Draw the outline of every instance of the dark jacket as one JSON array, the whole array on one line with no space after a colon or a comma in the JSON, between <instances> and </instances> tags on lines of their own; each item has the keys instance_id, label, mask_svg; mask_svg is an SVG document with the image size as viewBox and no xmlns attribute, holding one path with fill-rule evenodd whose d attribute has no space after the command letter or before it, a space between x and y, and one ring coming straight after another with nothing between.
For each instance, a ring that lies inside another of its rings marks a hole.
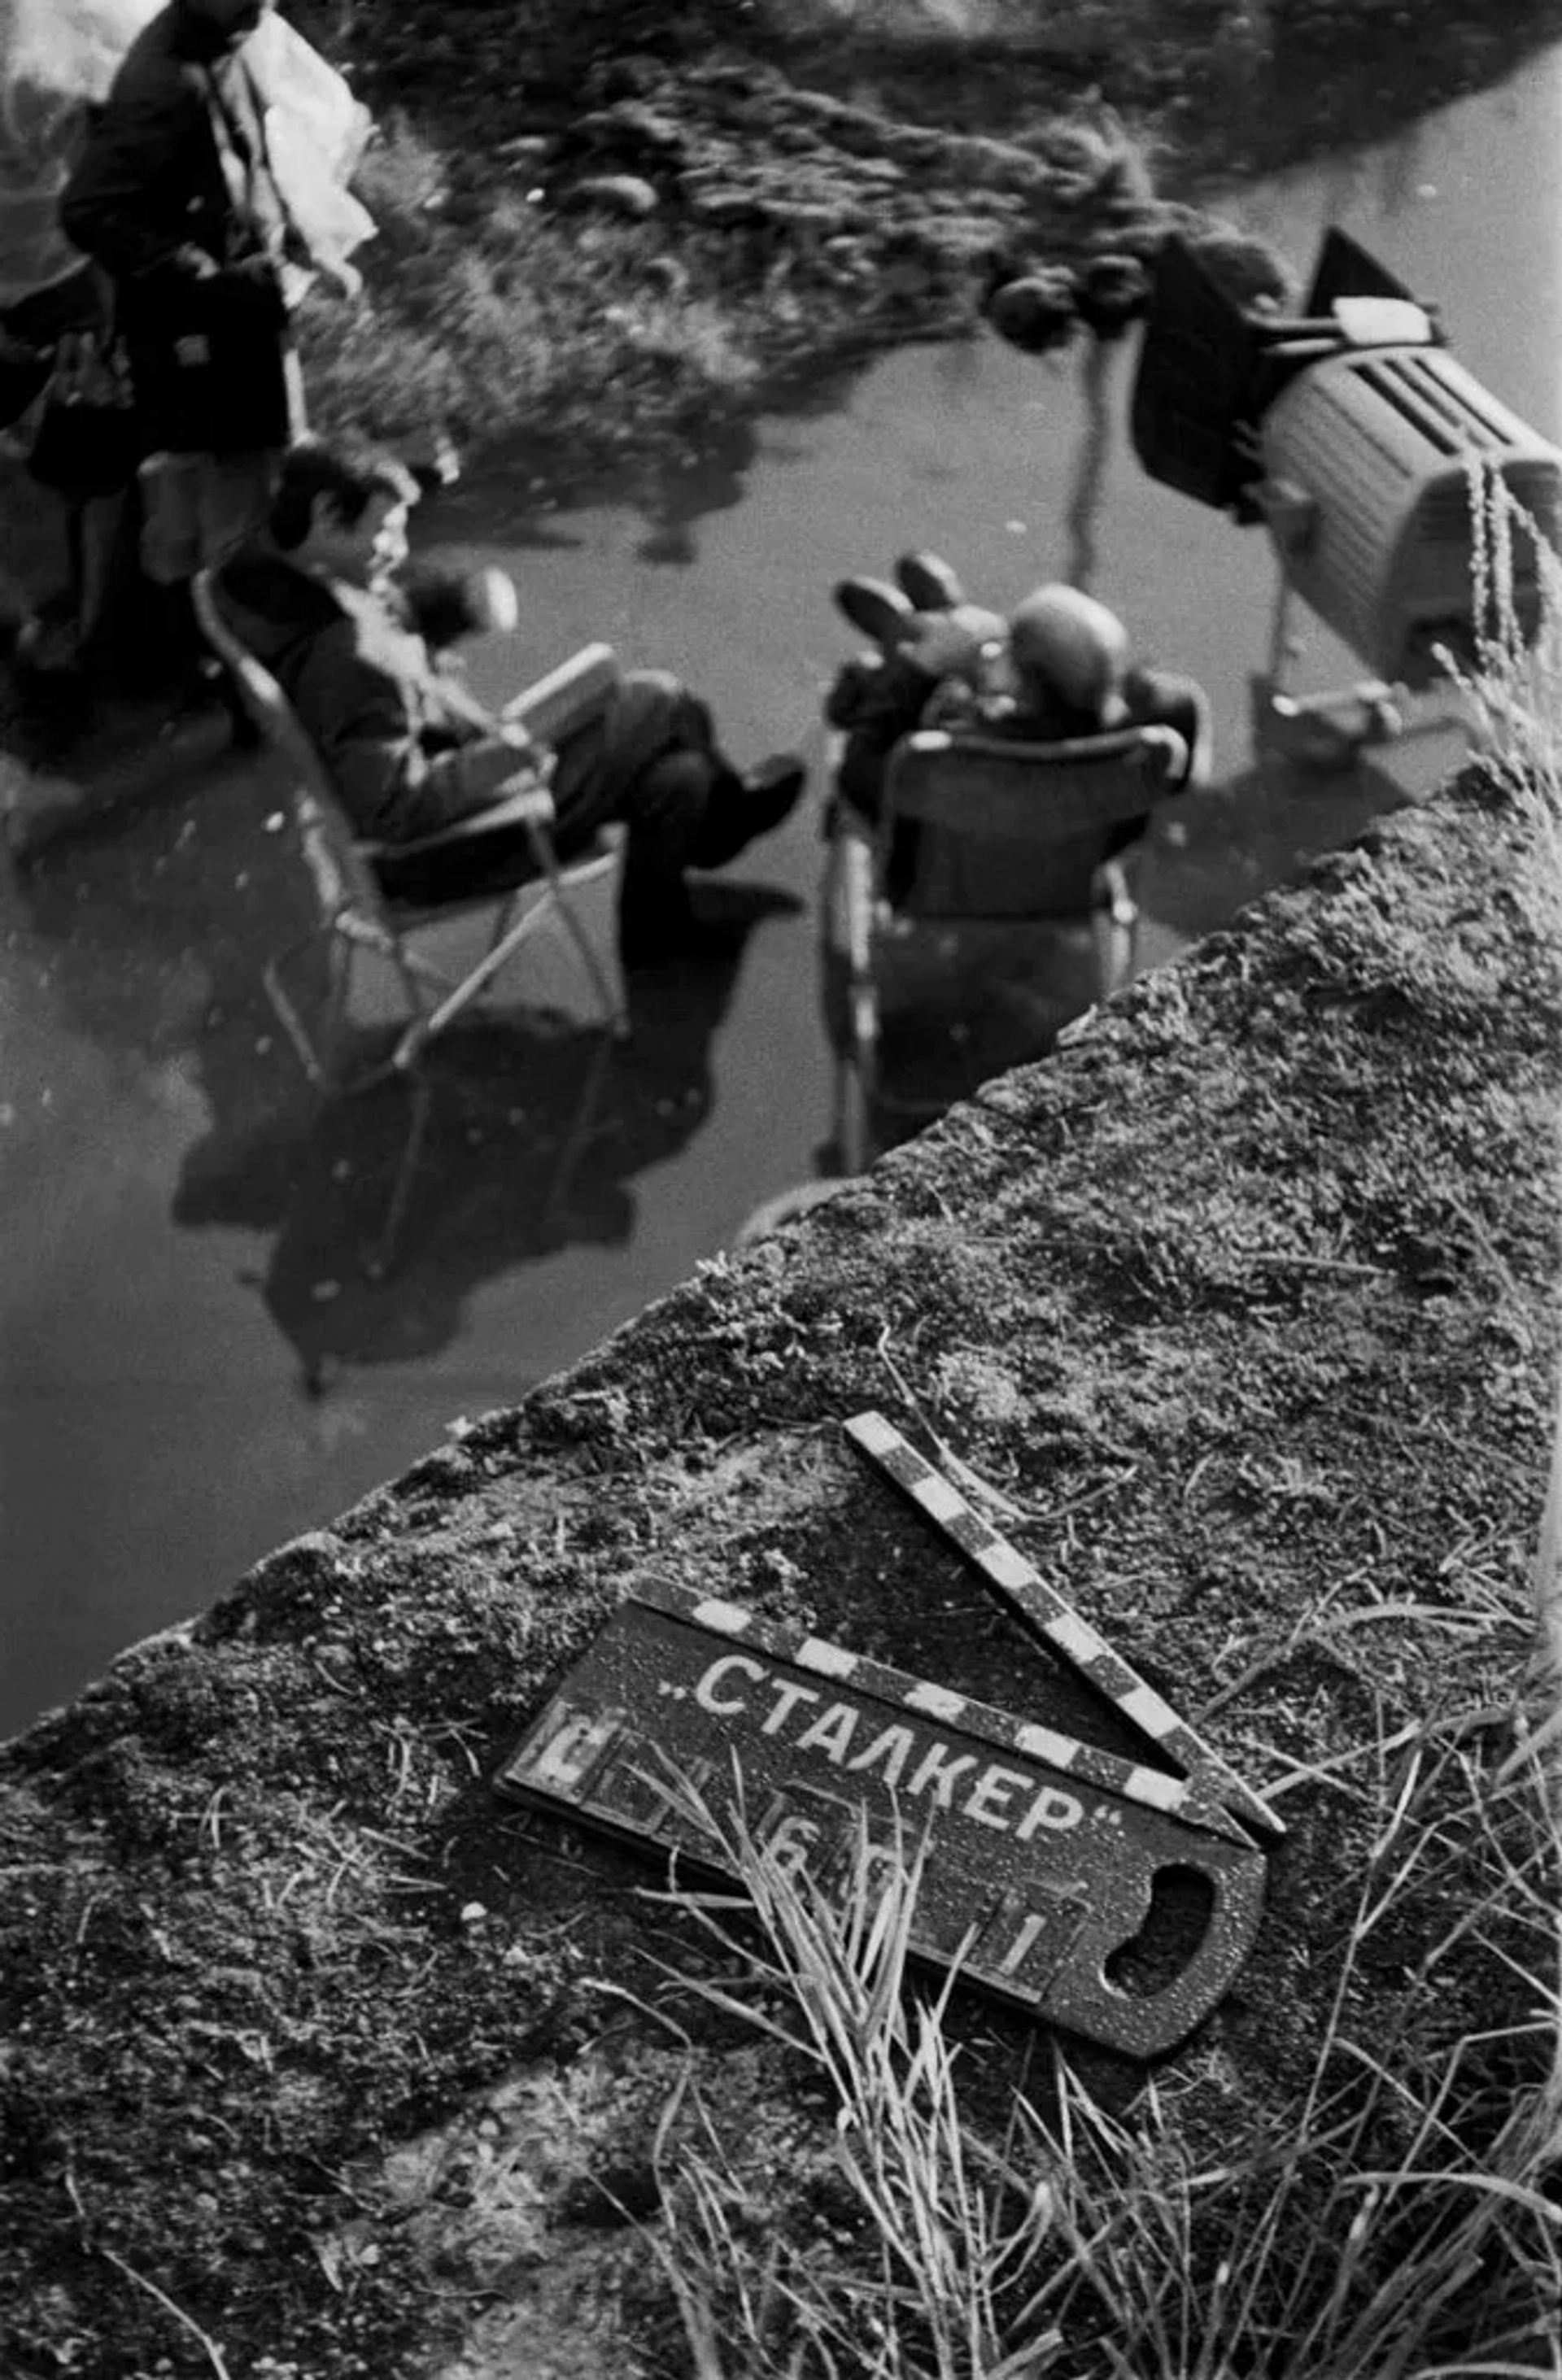
<instances>
[{"instance_id":1,"label":"dark jacket","mask_svg":"<svg viewBox=\"0 0 1562 2380\"><path fill-rule=\"evenodd\" d=\"M847 731L836 778L839 792L860 816L875 822L880 812L885 763L896 743L918 729L940 680L921 665L914 652L898 648L875 666L847 663L826 704L826 719Z\"/></svg>"},{"instance_id":2,"label":"dark jacket","mask_svg":"<svg viewBox=\"0 0 1562 2380\"><path fill-rule=\"evenodd\" d=\"M226 49L207 21L172 0L133 42L98 112L60 203L60 220L68 237L113 277L147 447L224 453L284 445L295 430L286 369L287 321L277 270L287 236L287 219L265 159L262 104L240 47ZM177 342L198 342L181 356Z\"/></svg>"},{"instance_id":3,"label":"dark jacket","mask_svg":"<svg viewBox=\"0 0 1562 2380\"><path fill-rule=\"evenodd\" d=\"M296 568L283 556L254 551L238 555L221 571L215 587L221 609L241 639L275 677L329 772L357 832L366 838L397 843L430 833L490 807L500 785L524 767L525 740L502 735L498 724L457 678L439 669L397 600L336 579L327 583Z\"/></svg>"}]
</instances>

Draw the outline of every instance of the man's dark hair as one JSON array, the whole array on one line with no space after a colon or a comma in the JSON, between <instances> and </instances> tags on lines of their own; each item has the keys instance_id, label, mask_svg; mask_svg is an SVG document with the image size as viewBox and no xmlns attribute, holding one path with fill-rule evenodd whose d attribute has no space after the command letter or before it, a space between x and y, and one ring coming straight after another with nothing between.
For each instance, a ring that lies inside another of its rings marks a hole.
<instances>
[{"instance_id":1,"label":"man's dark hair","mask_svg":"<svg viewBox=\"0 0 1562 2380\"><path fill-rule=\"evenodd\" d=\"M327 498L347 525L356 524L374 497L386 497L411 504L421 492L413 473L394 455L376 450L354 450L310 442L296 446L285 456L270 508L269 525L275 543L285 552L297 548L309 534L315 505L322 497Z\"/></svg>"}]
</instances>

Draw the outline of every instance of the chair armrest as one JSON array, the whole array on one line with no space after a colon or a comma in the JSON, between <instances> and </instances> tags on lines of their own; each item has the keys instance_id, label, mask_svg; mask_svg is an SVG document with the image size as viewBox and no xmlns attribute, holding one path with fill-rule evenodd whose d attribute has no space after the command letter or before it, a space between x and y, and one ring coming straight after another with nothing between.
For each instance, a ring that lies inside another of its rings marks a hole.
<instances>
[{"instance_id":1,"label":"chair armrest","mask_svg":"<svg viewBox=\"0 0 1562 2380\"><path fill-rule=\"evenodd\" d=\"M500 786L497 799L487 808L434 832L409 840L360 842L357 848L371 859L391 856L400 858L440 852L469 843L489 833L528 824L548 829L556 815L553 795L545 785L539 784L530 769L506 782L512 791Z\"/></svg>"},{"instance_id":2,"label":"chair armrest","mask_svg":"<svg viewBox=\"0 0 1562 2380\"><path fill-rule=\"evenodd\" d=\"M1103 760L1114 756L1126 758L1146 749L1156 754L1168 772L1186 765L1191 758L1185 737L1173 727L1157 722L1104 730L1093 735L1038 742L982 734L979 728L918 729L902 740L905 749L923 758L940 757L954 751L1022 766L1029 763L1055 766L1080 760Z\"/></svg>"},{"instance_id":3,"label":"chair armrest","mask_svg":"<svg viewBox=\"0 0 1562 2380\"><path fill-rule=\"evenodd\" d=\"M1190 782L1195 758L1183 735L1168 725L1148 724L1138 730L1142 745L1156 755L1162 783L1170 789L1180 791Z\"/></svg>"}]
</instances>

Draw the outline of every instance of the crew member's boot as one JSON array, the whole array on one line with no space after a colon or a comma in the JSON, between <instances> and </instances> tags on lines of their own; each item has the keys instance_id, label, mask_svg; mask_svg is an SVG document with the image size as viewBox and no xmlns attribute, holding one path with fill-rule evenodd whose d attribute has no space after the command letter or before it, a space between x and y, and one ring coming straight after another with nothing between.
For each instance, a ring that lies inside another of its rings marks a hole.
<instances>
[{"instance_id":1,"label":"crew member's boot","mask_svg":"<svg viewBox=\"0 0 1562 2380\"><path fill-rule=\"evenodd\" d=\"M847 620L872 642L889 651L904 641L916 618L913 607L905 595L897 588L885 581L867 577L855 576L838 581L833 590L834 601Z\"/></svg>"},{"instance_id":2,"label":"crew member's boot","mask_svg":"<svg viewBox=\"0 0 1562 2380\"><path fill-rule=\"evenodd\" d=\"M939 556L928 552L912 552L899 557L895 565L895 574L899 589L916 612L953 611L966 601L963 587L953 567Z\"/></svg>"},{"instance_id":3,"label":"crew member's boot","mask_svg":"<svg viewBox=\"0 0 1562 2380\"><path fill-rule=\"evenodd\" d=\"M630 832L619 906L618 942L622 963L631 968L723 954L730 941L730 930L707 926L695 913L683 870L709 871L725 867L757 839L780 826L800 799L807 782L806 765L794 755L775 755L742 775L707 754L685 751L666 756L648 771L642 786L645 807ZM698 801L704 813L678 837L673 823L679 813L689 816L689 796Z\"/></svg>"},{"instance_id":4,"label":"crew member's boot","mask_svg":"<svg viewBox=\"0 0 1562 2380\"><path fill-rule=\"evenodd\" d=\"M686 866L711 871L726 865L755 841L777 829L793 811L807 784L807 765L795 754L773 755L741 775L729 769L720 769L709 798L704 820L689 838L683 854Z\"/></svg>"}]
</instances>

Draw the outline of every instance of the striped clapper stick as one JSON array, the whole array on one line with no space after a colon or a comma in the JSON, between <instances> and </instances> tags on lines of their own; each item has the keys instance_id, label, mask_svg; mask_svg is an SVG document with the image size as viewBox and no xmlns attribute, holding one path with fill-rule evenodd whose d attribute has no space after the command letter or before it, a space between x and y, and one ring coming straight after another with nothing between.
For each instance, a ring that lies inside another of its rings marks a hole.
<instances>
[{"instance_id":1,"label":"striped clapper stick","mask_svg":"<svg viewBox=\"0 0 1562 2380\"><path fill-rule=\"evenodd\" d=\"M1031 1562L979 1513L951 1483L919 1453L883 1415L870 1411L845 1422L846 1435L958 1550L992 1592L1186 1774L1174 1806L1180 1817L1246 1843L1250 1827L1276 1837L1287 1831L1263 1799L1234 1774L1214 1750L1044 1581ZM1176 1784L1163 1770L1138 1768L1139 1798L1147 1798Z\"/></svg>"}]
</instances>

